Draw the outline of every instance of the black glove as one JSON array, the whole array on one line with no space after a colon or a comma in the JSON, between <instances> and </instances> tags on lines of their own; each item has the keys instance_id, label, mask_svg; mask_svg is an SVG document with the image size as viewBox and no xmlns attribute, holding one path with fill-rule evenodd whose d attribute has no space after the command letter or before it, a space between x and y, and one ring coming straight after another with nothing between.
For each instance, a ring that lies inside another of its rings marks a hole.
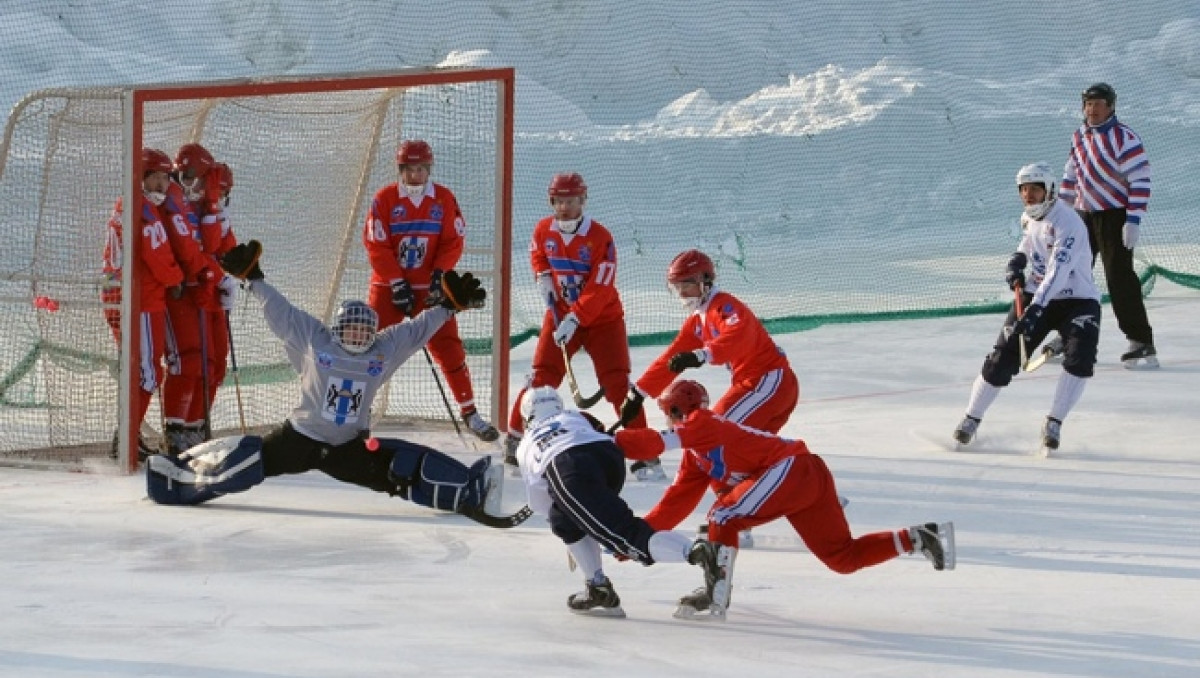
<instances>
[{"instance_id":1,"label":"black glove","mask_svg":"<svg viewBox=\"0 0 1200 678\"><path fill-rule=\"evenodd\" d=\"M1016 252L1010 259L1007 265L1006 272L1006 283L1010 289L1024 289L1026 282L1024 271L1027 264L1027 256L1022 252Z\"/></svg>"},{"instance_id":2,"label":"black glove","mask_svg":"<svg viewBox=\"0 0 1200 678\"><path fill-rule=\"evenodd\" d=\"M486 292L482 287L481 282L469 272L460 275L457 271L452 270L445 273L442 278L441 290L444 298L439 302L442 307L455 311L459 311L482 308L485 304Z\"/></svg>"},{"instance_id":3,"label":"black glove","mask_svg":"<svg viewBox=\"0 0 1200 678\"><path fill-rule=\"evenodd\" d=\"M256 240L250 240L249 242L238 244L221 258L220 263L222 267L227 273L241 280L256 280L263 279L264 275L258 264L262 251L262 244Z\"/></svg>"},{"instance_id":4,"label":"black glove","mask_svg":"<svg viewBox=\"0 0 1200 678\"><path fill-rule=\"evenodd\" d=\"M1013 335L1025 336L1027 342L1031 341L1031 336L1037 328L1045 309L1041 305L1035 304L1030 304L1025 310L1024 314L1018 319L1013 328Z\"/></svg>"},{"instance_id":5,"label":"black glove","mask_svg":"<svg viewBox=\"0 0 1200 678\"><path fill-rule=\"evenodd\" d=\"M638 416L642 411L643 407L644 395L636 389L631 388L625 400L621 406L619 424L623 425L627 424Z\"/></svg>"},{"instance_id":6,"label":"black glove","mask_svg":"<svg viewBox=\"0 0 1200 678\"><path fill-rule=\"evenodd\" d=\"M444 298L444 293L442 287L443 272L439 269L434 269L431 274L429 289L428 294L423 305L427 307L431 307L440 305Z\"/></svg>"},{"instance_id":7,"label":"black glove","mask_svg":"<svg viewBox=\"0 0 1200 678\"><path fill-rule=\"evenodd\" d=\"M391 283L392 299L392 304L406 316L410 314L414 305L414 294L410 283L406 280L401 279Z\"/></svg>"},{"instance_id":8,"label":"black glove","mask_svg":"<svg viewBox=\"0 0 1200 678\"><path fill-rule=\"evenodd\" d=\"M700 367L703 363L702 359L693 351L677 353L668 360L668 367L671 372L675 373L679 373L689 368L693 368Z\"/></svg>"}]
</instances>

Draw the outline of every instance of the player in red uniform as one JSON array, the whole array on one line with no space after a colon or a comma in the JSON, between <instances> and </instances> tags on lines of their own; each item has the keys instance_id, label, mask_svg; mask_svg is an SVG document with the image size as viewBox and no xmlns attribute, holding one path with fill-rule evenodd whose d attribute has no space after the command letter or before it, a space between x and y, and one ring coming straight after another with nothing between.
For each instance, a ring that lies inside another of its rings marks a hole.
<instances>
[{"instance_id":1,"label":"player in red uniform","mask_svg":"<svg viewBox=\"0 0 1200 678\"><path fill-rule=\"evenodd\" d=\"M645 396L656 397L683 370L709 364L726 366L731 374L730 387L712 408L715 412L734 422L777 434L796 406L799 396L799 384L786 356L751 310L733 295L716 287L714 262L702 252L693 249L679 253L669 265L667 276L668 287L681 301L689 314L674 340L646 370L631 390L622 412L623 420L632 411L640 411Z\"/></svg>"},{"instance_id":2,"label":"player in red uniform","mask_svg":"<svg viewBox=\"0 0 1200 678\"><path fill-rule=\"evenodd\" d=\"M176 154L174 168L185 198L197 218L197 235L201 250L208 256L212 265L219 266L219 258L238 244L223 204L232 185L232 174L227 166L217 163L209 151L199 143L188 143L180 147ZM199 353L206 370L204 378L193 381L194 389L185 418L190 430L206 432L192 443L208 439L208 416L225 375L230 342L226 313L232 310L236 295L237 284L233 276L221 275L216 295L196 296L197 314L203 314L203 330L201 338L207 342Z\"/></svg>"},{"instance_id":3,"label":"player in red uniform","mask_svg":"<svg viewBox=\"0 0 1200 678\"><path fill-rule=\"evenodd\" d=\"M205 252L200 241L199 221L180 184L173 180L167 188L166 197L160 208L173 254L185 274L184 293L180 298L167 298L168 326L168 342L172 343L179 360L168 372L163 388L163 406L166 422L166 435L169 451L177 453L210 438L209 423L204 416L207 405L205 391L211 397L215 389L208 377L207 355L213 328L209 318L210 309L215 305L219 308L218 286L225 276L218 263L211 254Z\"/></svg>"},{"instance_id":4,"label":"player in red uniform","mask_svg":"<svg viewBox=\"0 0 1200 678\"><path fill-rule=\"evenodd\" d=\"M682 617L706 611L722 616L729 603L729 582L737 552L739 531L785 517L812 553L830 569L843 575L890 560L904 553L921 552L939 570L955 568L953 523L927 523L900 530L852 536L837 494L833 477L821 457L811 453L803 441L786 439L732 421L708 409L708 394L699 382L681 379L668 386L658 401L672 429L663 433L649 429L619 431L615 439L628 459L648 459L660 455L667 447L684 449L679 472L658 503L644 517L655 530L670 530L694 510L707 487L712 487L718 496L708 514L708 537L716 546L714 557L725 581L706 581L706 587L680 599Z\"/></svg>"},{"instance_id":5,"label":"player in red uniform","mask_svg":"<svg viewBox=\"0 0 1200 678\"><path fill-rule=\"evenodd\" d=\"M532 376L528 385L515 397L505 444L505 462L516 466L515 452L523 434L519 405L526 390L533 387L560 385L567 371L562 346L570 356L584 348L590 356L605 397L619 414L625 394L629 391L631 367L623 306L615 284L617 275L617 255L611 232L584 212L588 189L580 174L563 173L553 176L548 189L549 201L555 213L540 220L535 226L530 245L531 265L541 298L547 302L547 308L532 362ZM645 417L639 414L625 424L632 428L646 426Z\"/></svg>"},{"instance_id":6,"label":"player in red uniform","mask_svg":"<svg viewBox=\"0 0 1200 678\"><path fill-rule=\"evenodd\" d=\"M134 422L138 428L148 408L152 394L162 382L163 374L162 364L166 353L166 299L169 289L172 294L182 294L183 273L177 264L167 241L168 237L156 207L164 201L171 169L170 158L157 149L144 148L141 157L144 199L141 213L134 222L141 236L135 239L136 251L133 258L140 283L140 314L137 324L140 340L134 360L139 367L139 386L133 405L135 409ZM106 282L101 294L105 317L120 348L121 341L120 316L122 265L123 261L122 200L118 199L107 225L108 229L103 257ZM139 454L144 455L152 452L139 435ZM173 355L167 361L174 362Z\"/></svg>"},{"instance_id":7,"label":"player in red uniform","mask_svg":"<svg viewBox=\"0 0 1200 678\"><path fill-rule=\"evenodd\" d=\"M441 302L441 274L456 267L464 249L466 224L454 194L448 187L429 181L435 155L428 143L419 139L403 141L397 152L400 181L386 185L376 193L364 226L363 241L372 270L367 302L379 315L379 328L384 329ZM439 366L459 407L463 421L474 434L484 441L495 441L500 433L476 410L470 374L456 319L452 318L428 341L427 349Z\"/></svg>"}]
</instances>

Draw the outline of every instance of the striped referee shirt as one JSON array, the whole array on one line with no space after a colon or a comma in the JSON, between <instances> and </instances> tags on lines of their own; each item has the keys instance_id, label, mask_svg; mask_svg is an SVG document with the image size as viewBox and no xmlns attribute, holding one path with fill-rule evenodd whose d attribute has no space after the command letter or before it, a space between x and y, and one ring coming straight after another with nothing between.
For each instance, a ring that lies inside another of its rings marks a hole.
<instances>
[{"instance_id":1,"label":"striped referee shirt","mask_svg":"<svg viewBox=\"0 0 1200 678\"><path fill-rule=\"evenodd\" d=\"M1072 136L1071 147L1060 190L1060 197L1073 205L1077 211L1090 212L1125 208L1127 223L1139 224L1145 213L1151 192L1151 170L1140 137L1114 116L1098 126L1082 125Z\"/></svg>"}]
</instances>

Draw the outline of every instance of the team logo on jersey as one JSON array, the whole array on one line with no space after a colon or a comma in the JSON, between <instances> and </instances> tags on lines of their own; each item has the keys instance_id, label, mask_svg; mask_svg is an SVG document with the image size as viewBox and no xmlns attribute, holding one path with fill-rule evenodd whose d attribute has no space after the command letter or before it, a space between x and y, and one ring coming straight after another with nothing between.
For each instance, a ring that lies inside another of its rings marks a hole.
<instances>
[{"instance_id":1,"label":"team logo on jersey","mask_svg":"<svg viewBox=\"0 0 1200 678\"><path fill-rule=\"evenodd\" d=\"M556 256L558 247L556 242L548 239L545 243L545 248L547 255L552 257Z\"/></svg>"},{"instance_id":2,"label":"team logo on jersey","mask_svg":"<svg viewBox=\"0 0 1200 678\"><path fill-rule=\"evenodd\" d=\"M333 359L330 354L323 352L318 352L316 357L318 366L322 368L329 369L333 366Z\"/></svg>"},{"instance_id":3,"label":"team logo on jersey","mask_svg":"<svg viewBox=\"0 0 1200 678\"><path fill-rule=\"evenodd\" d=\"M407 209L402 205L397 205L392 209L391 218L392 223L405 220L407 216Z\"/></svg>"},{"instance_id":4,"label":"team logo on jersey","mask_svg":"<svg viewBox=\"0 0 1200 678\"><path fill-rule=\"evenodd\" d=\"M576 275L559 276L561 286L562 298L568 305L573 303L578 300L582 291L583 281L581 277Z\"/></svg>"},{"instance_id":5,"label":"team logo on jersey","mask_svg":"<svg viewBox=\"0 0 1200 678\"><path fill-rule=\"evenodd\" d=\"M739 321L739 316L732 304L728 303L720 308L720 313L727 325L736 325Z\"/></svg>"},{"instance_id":6,"label":"team logo on jersey","mask_svg":"<svg viewBox=\"0 0 1200 678\"><path fill-rule=\"evenodd\" d=\"M444 210L440 204L435 204L430 211L430 216L432 220L440 222L444 215Z\"/></svg>"},{"instance_id":7,"label":"team logo on jersey","mask_svg":"<svg viewBox=\"0 0 1200 678\"><path fill-rule=\"evenodd\" d=\"M365 384L350 379L333 377L328 380L325 395L325 401L322 416L338 425L342 425L357 422L361 408Z\"/></svg>"},{"instance_id":8,"label":"team logo on jersey","mask_svg":"<svg viewBox=\"0 0 1200 678\"><path fill-rule=\"evenodd\" d=\"M408 236L400 240L398 247L398 262L402 268L411 269L421 268L425 261L428 249L428 242L426 238L421 236Z\"/></svg>"},{"instance_id":9,"label":"team logo on jersey","mask_svg":"<svg viewBox=\"0 0 1200 678\"><path fill-rule=\"evenodd\" d=\"M586 264L590 262L591 254L590 247L585 245L580 248L578 255L580 261Z\"/></svg>"},{"instance_id":10,"label":"team logo on jersey","mask_svg":"<svg viewBox=\"0 0 1200 678\"><path fill-rule=\"evenodd\" d=\"M375 357L377 358L368 361L367 371L369 375L378 377L382 372L385 365L380 357Z\"/></svg>"}]
</instances>

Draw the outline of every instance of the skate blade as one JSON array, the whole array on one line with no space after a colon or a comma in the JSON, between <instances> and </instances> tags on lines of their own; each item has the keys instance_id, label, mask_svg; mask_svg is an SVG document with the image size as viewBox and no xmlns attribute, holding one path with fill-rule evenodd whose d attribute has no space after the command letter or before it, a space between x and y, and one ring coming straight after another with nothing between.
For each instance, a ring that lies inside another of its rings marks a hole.
<instances>
[{"instance_id":1,"label":"skate blade","mask_svg":"<svg viewBox=\"0 0 1200 678\"><path fill-rule=\"evenodd\" d=\"M1043 459L1049 458L1051 454L1056 448L1052 448L1048 446L1042 445L1038 449L1035 453L1036 457Z\"/></svg>"},{"instance_id":2,"label":"skate blade","mask_svg":"<svg viewBox=\"0 0 1200 678\"><path fill-rule=\"evenodd\" d=\"M718 606L714 605L704 610L699 610L689 605L679 605L673 614L674 618L683 620L707 622L714 621L724 622L726 619L725 611Z\"/></svg>"},{"instance_id":3,"label":"skate blade","mask_svg":"<svg viewBox=\"0 0 1200 678\"><path fill-rule=\"evenodd\" d=\"M622 607L618 606L612 608L596 607L585 610L577 610L569 608L572 613L581 616L604 618L625 618L626 614Z\"/></svg>"},{"instance_id":4,"label":"skate blade","mask_svg":"<svg viewBox=\"0 0 1200 678\"><path fill-rule=\"evenodd\" d=\"M1151 357L1132 359L1123 361L1124 368L1130 370L1150 370L1159 368L1160 365L1156 357Z\"/></svg>"},{"instance_id":5,"label":"skate blade","mask_svg":"<svg viewBox=\"0 0 1200 678\"><path fill-rule=\"evenodd\" d=\"M643 468L635 472L635 478L641 482L655 482L668 480L665 473L660 467L655 467L650 469Z\"/></svg>"},{"instance_id":6,"label":"skate blade","mask_svg":"<svg viewBox=\"0 0 1200 678\"><path fill-rule=\"evenodd\" d=\"M948 522L939 525L939 536L943 542L943 548L944 570L954 570L956 565L956 546L954 526L953 522Z\"/></svg>"}]
</instances>

